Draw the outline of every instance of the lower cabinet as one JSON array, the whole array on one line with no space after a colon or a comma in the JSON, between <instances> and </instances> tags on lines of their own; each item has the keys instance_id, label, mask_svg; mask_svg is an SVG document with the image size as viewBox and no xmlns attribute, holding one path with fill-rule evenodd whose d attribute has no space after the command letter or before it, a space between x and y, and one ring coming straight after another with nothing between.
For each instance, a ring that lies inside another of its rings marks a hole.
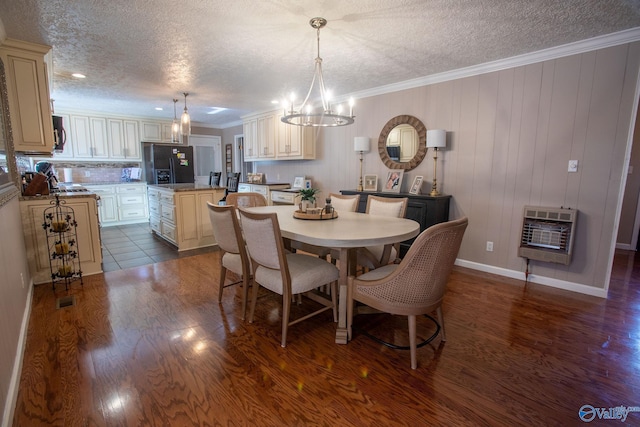
<instances>
[{"instance_id":1,"label":"lower cabinet","mask_svg":"<svg viewBox=\"0 0 640 427\"><path fill-rule=\"evenodd\" d=\"M44 216L45 209L51 208L52 197L24 200L20 201L21 215L29 268L35 284L51 282L50 257L48 250L47 234L43 228ZM84 276L102 272L102 255L97 206L95 197L74 196L64 198L64 206L72 208L77 224L76 231L77 247L80 263L80 268Z\"/></svg>"},{"instance_id":2,"label":"lower cabinet","mask_svg":"<svg viewBox=\"0 0 640 427\"><path fill-rule=\"evenodd\" d=\"M146 183L125 183L114 185L85 185L89 190L99 195L100 199L98 203L99 209L100 222L102 226L112 226L144 222L148 221L149 215L148 211L146 190L147 186Z\"/></svg>"},{"instance_id":3,"label":"lower cabinet","mask_svg":"<svg viewBox=\"0 0 640 427\"><path fill-rule=\"evenodd\" d=\"M416 195L405 193L360 192L353 190L341 190L342 195L349 195L360 194L360 198L358 212L364 213L366 210L367 200L369 195L398 198L408 198L408 204L405 218L414 220L419 223L421 232L427 228L438 223L449 221L449 210L451 195L446 195L438 196ZM411 239L401 243L400 248L401 256L404 256L414 239Z\"/></svg>"},{"instance_id":4,"label":"lower cabinet","mask_svg":"<svg viewBox=\"0 0 640 427\"><path fill-rule=\"evenodd\" d=\"M216 244L209 218L207 202L217 204L224 196L225 191L221 188L207 188L184 191L175 191L170 188L164 188L157 186L149 186L148 191L150 227L154 233L177 246L179 251L209 246Z\"/></svg>"}]
</instances>

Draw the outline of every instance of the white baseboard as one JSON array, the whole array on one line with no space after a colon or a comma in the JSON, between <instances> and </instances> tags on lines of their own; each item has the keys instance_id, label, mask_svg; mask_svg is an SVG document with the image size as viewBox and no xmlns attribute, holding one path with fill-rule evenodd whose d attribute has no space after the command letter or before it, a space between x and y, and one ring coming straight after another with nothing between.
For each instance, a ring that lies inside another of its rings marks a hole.
<instances>
[{"instance_id":1,"label":"white baseboard","mask_svg":"<svg viewBox=\"0 0 640 427\"><path fill-rule=\"evenodd\" d=\"M618 243L616 243L616 249L627 250L633 250L630 244Z\"/></svg>"},{"instance_id":2,"label":"white baseboard","mask_svg":"<svg viewBox=\"0 0 640 427\"><path fill-rule=\"evenodd\" d=\"M603 298L607 298L607 291L602 288L598 288L578 283L570 282L552 278L530 274L527 281L534 283L561 289L579 293ZM455 265L502 276L516 279L525 280L525 276L523 272L519 271L511 270L465 260L457 259Z\"/></svg>"},{"instance_id":3,"label":"white baseboard","mask_svg":"<svg viewBox=\"0 0 640 427\"><path fill-rule=\"evenodd\" d=\"M32 304L33 293L34 285L32 279L29 284L29 291L27 296L25 309L23 315L19 339L15 357L11 379L4 408L4 412L2 420L2 427L8 427L12 425L13 421L19 388L20 379L23 363L24 354Z\"/></svg>"}]
</instances>

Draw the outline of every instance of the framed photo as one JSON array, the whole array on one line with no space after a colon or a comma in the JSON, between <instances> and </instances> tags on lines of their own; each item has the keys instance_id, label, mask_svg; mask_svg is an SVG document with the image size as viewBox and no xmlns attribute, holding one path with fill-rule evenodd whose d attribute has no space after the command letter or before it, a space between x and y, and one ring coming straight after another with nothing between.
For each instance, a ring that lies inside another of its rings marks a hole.
<instances>
[{"instance_id":1,"label":"framed photo","mask_svg":"<svg viewBox=\"0 0 640 427\"><path fill-rule=\"evenodd\" d=\"M411 187L409 192L410 194L414 194L416 195L421 194L421 189L423 180L423 176L416 176Z\"/></svg>"},{"instance_id":2,"label":"framed photo","mask_svg":"<svg viewBox=\"0 0 640 427\"><path fill-rule=\"evenodd\" d=\"M304 188L305 184L305 177L303 176L299 176L294 178L293 188Z\"/></svg>"},{"instance_id":3,"label":"framed photo","mask_svg":"<svg viewBox=\"0 0 640 427\"><path fill-rule=\"evenodd\" d=\"M401 187L404 170L395 169L390 171L389 170L386 180L383 185L382 192L399 193Z\"/></svg>"},{"instance_id":4,"label":"framed photo","mask_svg":"<svg viewBox=\"0 0 640 427\"><path fill-rule=\"evenodd\" d=\"M374 192L377 191L377 183L378 179L377 175L364 175L364 181L363 190L366 191L370 191Z\"/></svg>"}]
</instances>

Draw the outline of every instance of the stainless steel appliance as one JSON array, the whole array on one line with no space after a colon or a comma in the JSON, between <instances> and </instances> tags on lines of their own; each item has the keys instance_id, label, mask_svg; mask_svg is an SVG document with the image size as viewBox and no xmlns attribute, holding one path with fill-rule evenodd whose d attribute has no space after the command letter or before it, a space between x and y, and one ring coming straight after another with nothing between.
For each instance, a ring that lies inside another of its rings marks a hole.
<instances>
[{"instance_id":1,"label":"stainless steel appliance","mask_svg":"<svg viewBox=\"0 0 640 427\"><path fill-rule=\"evenodd\" d=\"M146 182L150 184L194 183L193 146L179 146L172 144L143 143L143 161L144 165Z\"/></svg>"}]
</instances>

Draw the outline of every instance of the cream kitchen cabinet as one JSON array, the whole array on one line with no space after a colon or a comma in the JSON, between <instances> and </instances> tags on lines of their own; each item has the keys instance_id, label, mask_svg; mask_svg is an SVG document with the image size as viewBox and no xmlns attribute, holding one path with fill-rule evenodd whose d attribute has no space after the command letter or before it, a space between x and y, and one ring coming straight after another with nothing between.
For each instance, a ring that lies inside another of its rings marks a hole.
<instances>
[{"instance_id":1,"label":"cream kitchen cabinet","mask_svg":"<svg viewBox=\"0 0 640 427\"><path fill-rule=\"evenodd\" d=\"M5 67L8 100L14 148L16 152L52 154L54 146L54 136L51 115L50 98L46 64L44 58L47 53L51 50L50 46L36 44L10 39L6 39L0 43L0 55Z\"/></svg>"},{"instance_id":2,"label":"cream kitchen cabinet","mask_svg":"<svg viewBox=\"0 0 640 427\"><path fill-rule=\"evenodd\" d=\"M282 111L278 110L265 114L243 117L244 145L244 155L245 161L316 159L316 131L312 128L288 125L281 122Z\"/></svg>"},{"instance_id":3,"label":"cream kitchen cabinet","mask_svg":"<svg viewBox=\"0 0 640 427\"><path fill-rule=\"evenodd\" d=\"M20 206L24 236L30 272L35 284L51 282L47 235L42 225L44 221L44 210L51 207L52 197L43 198L29 198L20 201ZM73 209L77 225L76 229L77 249L83 275L88 275L102 272L102 254L96 200L94 196L73 196L64 198L65 206Z\"/></svg>"},{"instance_id":4,"label":"cream kitchen cabinet","mask_svg":"<svg viewBox=\"0 0 640 427\"><path fill-rule=\"evenodd\" d=\"M216 244L211 225L208 212L207 201L217 205L224 195L224 188L201 186L194 184L170 184L162 186L151 185L148 189L148 194L150 210L150 228L161 237L176 245L180 251L209 246Z\"/></svg>"},{"instance_id":5,"label":"cream kitchen cabinet","mask_svg":"<svg viewBox=\"0 0 640 427\"><path fill-rule=\"evenodd\" d=\"M74 155L75 158L99 159L105 159L109 157L107 130L107 119L100 117L92 117L71 115L70 119L70 123Z\"/></svg>"},{"instance_id":6,"label":"cream kitchen cabinet","mask_svg":"<svg viewBox=\"0 0 640 427\"><path fill-rule=\"evenodd\" d=\"M240 183L238 187L238 192L253 192L258 193L264 196L267 201L268 206L273 204L272 197L272 192L275 190L282 190L290 188L290 184L260 184Z\"/></svg>"},{"instance_id":7,"label":"cream kitchen cabinet","mask_svg":"<svg viewBox=\"0 0 640 427\"><path fill-rule=\"evenodd\" d=\"M101 225L106 227L111 226L137 223L146 222L149 218L146 189L146 183L124 183L113 185L86 185L86 188L95 193L100 197L98 204L100 221Z\"/></svg>"},{"instance_id":8,"label":"cream kitchen cabinet","mask_svg":"<svg viewBox=\"0 0 640 427\"><path fill-rule=\"evenodd\" d=\"M141 121L140 124L141 140L144 142L158 142L171 143L171 122L155 121Z\"/></svg>"},{"instance_id":9,"label":"cream kitchen cabinet","mask_svg":"<svg viewBox=\"0 0 640 427\"><path fill-rule=\"evenodd\" d=\"M118 217L118 210L115 186L109 185L85 185L86 188L99 196L98 205L99 218L101 226L117 225Z\"/></svg>"},{"instance_id":10,"label":"cream kitchen cabinet","mask_svg":"<svg viewBox=\"0 0 640 427\"><path fill-rule=\"evenodd\" d=\"M107 118L108 126L109 157L112 159L133 160L141 160L140 140L138 128L138 122L134 120L124 120Z\"/></svg>"}]
</instances>

